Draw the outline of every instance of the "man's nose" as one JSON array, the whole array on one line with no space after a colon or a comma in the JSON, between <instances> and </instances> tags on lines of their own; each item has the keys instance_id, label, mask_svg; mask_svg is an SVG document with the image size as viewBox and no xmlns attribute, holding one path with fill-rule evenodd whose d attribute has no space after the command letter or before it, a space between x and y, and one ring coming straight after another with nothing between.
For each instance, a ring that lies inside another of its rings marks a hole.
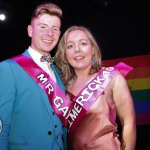
<instances>
[{"instance_id":1,"label":"man's nose","mask_svg":"<svg viewBox=\"0 0 150 150\"><path fill-rule=\"evenodd\" d=\"M50 28L46 30L46 35L48 35L52 36L53 34L52 28L51 30Z\"/></svg>"}]
</instances>

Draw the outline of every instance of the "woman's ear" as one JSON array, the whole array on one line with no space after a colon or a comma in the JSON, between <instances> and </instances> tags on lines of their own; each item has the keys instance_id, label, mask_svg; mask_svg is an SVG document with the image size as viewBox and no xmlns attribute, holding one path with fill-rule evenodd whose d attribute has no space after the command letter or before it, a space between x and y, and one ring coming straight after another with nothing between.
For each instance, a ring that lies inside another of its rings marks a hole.
<instances>
[{"instance_id":1,"label":"woman's ear","mask_svg":"<svg viewBox=\"0 0 150 150\"><path fill-rule=\"evenodd\" d=\"M94 55L95 51L94 52L94 47L93 45L92 51L92 55Z\"/></svg>"}]
</instances>

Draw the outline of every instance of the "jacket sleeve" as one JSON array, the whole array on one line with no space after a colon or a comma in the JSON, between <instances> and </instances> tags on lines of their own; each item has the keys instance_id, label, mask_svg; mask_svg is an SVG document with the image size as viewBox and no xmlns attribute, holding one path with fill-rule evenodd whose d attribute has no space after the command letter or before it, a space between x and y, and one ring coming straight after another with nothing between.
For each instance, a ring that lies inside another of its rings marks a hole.
<instances>
[{"instance_id":1,"label":"jacket sleeve","mask_svg":"<svg viewBox=\"0 0 150 150\"><path fill-rule=\"evenodd\" d=\"M8 62L6 61L4 61L0 63L0 150L7 150L8 148L8 140L9 130L11 122L13 108L15 97L15 84L13 74L11 70L11 68Z\"/></svg>"}]
</instances>

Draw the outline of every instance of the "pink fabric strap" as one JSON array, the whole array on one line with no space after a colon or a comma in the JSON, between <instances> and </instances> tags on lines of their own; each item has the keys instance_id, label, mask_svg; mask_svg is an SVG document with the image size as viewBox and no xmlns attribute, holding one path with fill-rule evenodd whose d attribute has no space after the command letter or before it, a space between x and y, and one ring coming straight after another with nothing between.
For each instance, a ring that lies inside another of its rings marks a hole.
<instances>
[{"instance_id":1,"label":"pink fabric strap","mask_svg":"<svg viewBox=\"0 0 150 150\"><path fill-rule=\"evenodd\" d=\"M68 117L67 116L68 122L69 135L72 133L77 125L84 116L85 114L89 109L92 105L97 99L104 90L111 80L117 71L120 71L124 77L125 76L126 76L128 72L132 70L132 67L129 66L121 62L116 65L117 66L111 67L103 68L92 81L89 82L80 92L73 100L74 101L74 105L73 105Z\"/></svg>"},{"instance_id":2,"label":"pink fabric strap","mask_svg":"<svg viewBox=\"0 0 150 150\"><path fill-rule=\"evenodd\" d=\"M28 57L24 55L20 55L13 58L11 59L14 61L18 63L34 80L45 92L47 95L49 99L49 101L51 105L55 112L61 120L66 127L67 127L67 121L64 117L64 114L66 109L68 110L70 106L71 105L70 100L68 100L66 96L60 88L50 77L50 76L31 59Z\"/></svg>"}]
</instances>

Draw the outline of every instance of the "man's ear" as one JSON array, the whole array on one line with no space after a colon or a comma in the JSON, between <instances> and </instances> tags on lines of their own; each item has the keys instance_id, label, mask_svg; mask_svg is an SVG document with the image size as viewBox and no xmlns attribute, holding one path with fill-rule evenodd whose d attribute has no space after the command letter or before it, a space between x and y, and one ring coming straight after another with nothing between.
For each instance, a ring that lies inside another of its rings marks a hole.
<instances>
[{"instance_id":1,"label":"man's ear","mask_svg":"<svg viewBox=\"0 0 150 150\"><path fill-rule=\"evenodd\" d=\"M27 28L28 34L29 35L27 36L32 37L32 26L30 25L29 24Z\"/></svg>"}]
</instances>

